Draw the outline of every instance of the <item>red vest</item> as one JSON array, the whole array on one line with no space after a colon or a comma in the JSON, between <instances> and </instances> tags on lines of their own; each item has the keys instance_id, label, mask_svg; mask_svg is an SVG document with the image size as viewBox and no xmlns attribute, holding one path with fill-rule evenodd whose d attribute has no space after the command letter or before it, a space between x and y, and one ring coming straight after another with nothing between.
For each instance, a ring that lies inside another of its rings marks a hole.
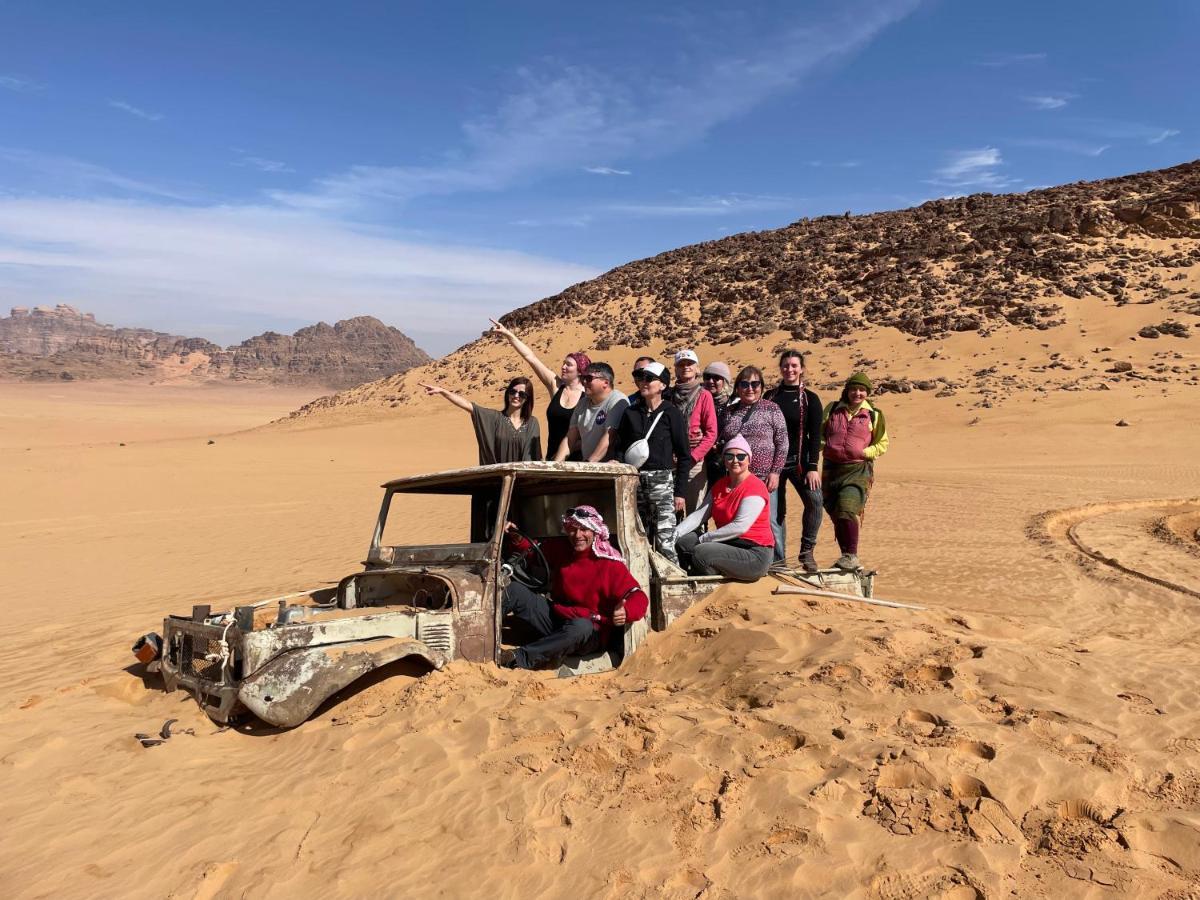
<instances>
[{"instance_id":1,"label":"red vest","mask_svg":"<svg viewBox=\"0 0 1200 900\"><path fill-rule=\"evenodd\" d=\"M756 520L746 532L739 537L761 546L774 546L774 538L769 519L769 499L766 485L758 476L750 475L737 487L731 488L728 477L720 479L712 489L712 504L711 513L715 524L719 529L733 520L743 499L753 496L761 497L765 505Z\"/></svg>"},{"instance_id":2,"label":"red vest","mask_svg":"<svg viewBox=\"0 0 1200 900\"><path fill-rule=\"evenodd\" d=\"M845 407L836 408L830 415L825 427L825 438L824 457L825 461L838 464L864 461L864 450L872 443L873 418L865 405L851 419Z\"/></svg>"}]
</instances>

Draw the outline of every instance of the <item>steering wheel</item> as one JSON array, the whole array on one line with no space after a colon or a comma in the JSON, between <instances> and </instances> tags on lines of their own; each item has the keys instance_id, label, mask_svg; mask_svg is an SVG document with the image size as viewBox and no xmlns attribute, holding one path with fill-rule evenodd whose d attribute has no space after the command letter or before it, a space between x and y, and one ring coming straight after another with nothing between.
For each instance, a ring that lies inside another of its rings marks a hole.
<instances>
[{"instance_id":1,"label":"steering wheel","mask_svg":"<svg viewBox=\"0 0 1200 900\"><path fill-rule=\"evenodd\" d=\"M508 530L508 534L524 539L529 545L523 549L513 551L502 560L502 564L510 569L515 580L536 592L543 592L549 588L550 580L550 568L538 543L515 526Z\"/></svg>"}]
</instances>

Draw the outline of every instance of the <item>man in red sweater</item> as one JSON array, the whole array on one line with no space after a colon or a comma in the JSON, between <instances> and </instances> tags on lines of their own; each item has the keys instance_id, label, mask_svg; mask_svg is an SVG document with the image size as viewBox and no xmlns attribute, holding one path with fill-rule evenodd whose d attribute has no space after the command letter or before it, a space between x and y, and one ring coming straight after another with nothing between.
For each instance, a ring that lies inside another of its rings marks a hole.
<instances>
[{"instance_id":1,"label":"man in red sweater","mask_svg":"<svg viewBox=\"0 0 1200 900\"><path fill-rule=\"evenodd\" d=\"M539 545L552 572L550 599L513 580L504 590L502 610L526 623L539 635L539 639L518 649L501 651L500 664L509 668L533 669L564 656L598 651L607 646L612 627L643 619L649 605L647 596L627 568L621 555L609 542L609 532L599 512L589 505L568 509L562 518L564 537L546 539ZM528 549L530 543L511 533L512 523L508 523L510 545L516 550Z\"/></svg>"}]
</instances>

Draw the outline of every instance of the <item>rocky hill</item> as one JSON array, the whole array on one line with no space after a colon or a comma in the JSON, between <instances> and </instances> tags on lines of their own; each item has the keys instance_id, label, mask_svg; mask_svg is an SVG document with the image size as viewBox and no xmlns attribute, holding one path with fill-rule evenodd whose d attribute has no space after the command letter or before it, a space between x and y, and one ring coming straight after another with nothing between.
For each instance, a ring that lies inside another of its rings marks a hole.
<instances>
[{"instance_id":1,"label":"rocky hill","mask_svg":"<svg viewBox=\"0 0 1200 900\"><path fill-rule=\"evenodd\" d=\"M950 397L966 389L987 406L1024 388L1106 389L1115 378L1198 383L1185 342L1200 325L1200 165L1198 161L1158 171L1009 195L982 194L934 201L902 211L802 219L781 229L735 235L635 261L506 315L502 320L555 362L562 351L581 348L622 365L644 349L662 355L681 345L701 348L701 358L768 366L779 347L796 346L828 361L818 377L844 377L848 367L865 367L895 390L929 389ZM508 359L495 378L519 367L499 339L486 337L412 375L455 383L456 372L485 370L484 361ZM337 406L405 404L418 397L401 375L312 403L299 414ZM1042 335L1020 358L989 357L989 349L1017 334ZM1156 348L1130 355L1129 338ZM959 355L957 368L943 365L951 348ZM1077 340L1091 333L1093 343L1081 351ZM487 379L469 387L494 389Z\"/></svg>"},{"instance_id":2,"label":"rocky hill","mask_svg":"<svg viewBox=\"0 0 1200 900\"><path fill-rule=\"evenodd\" d=\"M116 378L226 380L321 386L340 389L389 376L430 361L430 357L402 332L368 316L306 327L289 336L269 331L226 349L202 338L188 338L140 328L120 328L96 322L94 316L62 303L55 307L14 307L9 317L0 319L0 377L30 380L93 378Z\"/></svg>"}]
</instances>

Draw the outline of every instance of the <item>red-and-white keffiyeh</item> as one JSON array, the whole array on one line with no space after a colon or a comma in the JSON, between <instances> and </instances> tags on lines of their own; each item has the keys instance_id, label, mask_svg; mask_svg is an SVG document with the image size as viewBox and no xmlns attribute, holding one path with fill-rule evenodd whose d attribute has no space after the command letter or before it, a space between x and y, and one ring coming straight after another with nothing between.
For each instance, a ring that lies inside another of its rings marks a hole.
<instances>
[{"instance_id":1,"label":"red-and-white keffiyeh","mask_svg":"<svg viewBox=\"0 0 1200 900\"><path fill-rule=\"evenodd\" d=\"M597 534L592 545L592 551L597 557L616 561L623 562L623 557L619 551L611 545L609 540L610 534L609 530L598 510L591 506L584 505L572 508L563 515L562 520L564 528L569 521Z\"/></svg>"}]
</instances>

